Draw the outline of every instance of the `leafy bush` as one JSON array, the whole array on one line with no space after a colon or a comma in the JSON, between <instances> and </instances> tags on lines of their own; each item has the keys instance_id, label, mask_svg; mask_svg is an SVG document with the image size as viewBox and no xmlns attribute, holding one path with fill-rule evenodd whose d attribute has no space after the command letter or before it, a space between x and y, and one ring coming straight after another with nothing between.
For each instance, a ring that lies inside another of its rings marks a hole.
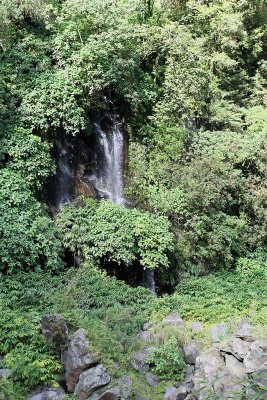
<instances>
[{"instance_id":1,"label":"leafy bush","mask_svg":"<svg viewBox=\"0 0 267 400\"><path fill-rule=\"evenodd\" d=\"M84 207L78 204L72 204L65 207L57 217L56 224L61 234L63 246L85 259L93 261L99 260L102 258L120 263L130 265L136 260L145 268L167 267L169 264L167 253L172 251L173 245L173 239L168 221L165 217L153 215L147 212L142 212L136 209L128 209L122 206L116 205L104 200L98 203L90 199L85 201Z\"/></svg>"},{"instance_id":2,"label":"leafy bush","mask_svg":"<svg viewBox=\"0 0 267 400\"><path fill-rule=\"evenodd\" d=\"M153 371L160 376L165 379L170 379L182 381L184 376L185 363L182 352L178 347L176 339L172 337L162 345L155 349L151 350L146 359L147 362L152 365Z\"/></svg>"},{"instance_id":3,"label":"leafy bush","mask_svg":"<svg viewBox=\"0 0 267 400\"><path fill-rule=\"evenodd\" d=\"M237 268L236 266L237 271L242 277L249 278L253 278L257 276L261 277L261 275L263 279L266 278L267 274L267 254L262 252L260 253L256 253L251 255L251 257L247 257L239 258L237 261Z\"/></svg>"},{"instance_id":4,"label":"leafy bush","mask_svg":"<svg viewBox=\"0 0 267 400\"><path fill-rule=\"evenodd\" d=\"M19 174L3 168L0 172L0 258L1 262L0 269L11 273L17 270L29 270L39 268L54 270L58 269L62 264L60 259L61 247L53 222L46 214L44 207L34 198L26 182Z\"/></svg>"},{"instance_id":5,"label":"leafy bush","mask_svg":"<svg viewBox=\"0 0 267 400\"><path fill-rule=\"evenodd\" d=\"M58 355L53 353L51 349L46 344L40 330L40 315L35 312L24 312L20 309L16 311L4 306L0 305L1 309L0 335L6 339L0 343L0 353L5 355L4 366L13 370L12 381L23 382L25 387L30 388L40 383L50 385L55 383L56 379L56 374L60 371L62 367L58 360Z\"/></svg>"}]
</instances>

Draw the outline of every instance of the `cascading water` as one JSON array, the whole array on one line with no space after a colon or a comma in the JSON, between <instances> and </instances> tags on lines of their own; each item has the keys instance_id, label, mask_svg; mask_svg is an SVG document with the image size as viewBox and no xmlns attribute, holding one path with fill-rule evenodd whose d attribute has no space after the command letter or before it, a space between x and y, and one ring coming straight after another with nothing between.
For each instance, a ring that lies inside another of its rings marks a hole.
<instances>
[{"instance_id":1,"label":"cascading water","mask_svg":"<svg viewBox=\"0 0 267 400\"><path fill-rule=\"evenodd\" d=\"M94 122L95 149L94 154L94 159L91 166L92 172L89 179L92 182L100 197L107 198L114 204L124 204L126 201L123 194L124 181L123 177L124 163L124 136L121 122L120 122L115 114L106 114L104 117Z\"/></svg>"},{"instance_id":2,"label":"cascading water","mask_svg":"<svg viewBox=\"0 0 267 400\"><path fill-rule=\"evenodd\" d=\"M142 274L142 286L148 289L153 293L156 294L156 290L155 275L155 270L147 269L143 269Z\"/></svg>"},{"instance_id":3,"label":"cascading water","mask_svg":"<svg viewBox=\"0 0 267 400\"><path fill-rule=\"evenodd\" d=\"M74 199L74 189L73 174L71 162L71 155L69 149L69 144L65 133L61 133L56 136L55 142L56 156L57 166L57 170L55 180L55 208L59 211L63 205L69 202Z\"/></svg>"}]
</instances>

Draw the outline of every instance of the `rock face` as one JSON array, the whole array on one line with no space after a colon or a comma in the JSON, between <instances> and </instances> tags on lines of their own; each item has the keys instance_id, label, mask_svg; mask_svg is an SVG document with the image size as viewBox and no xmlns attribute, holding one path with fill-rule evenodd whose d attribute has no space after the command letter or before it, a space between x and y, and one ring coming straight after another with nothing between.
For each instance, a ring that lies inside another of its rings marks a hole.
<instances>
[{"instance_id":1,"label":"rock face","mask_svg":"<svg viewBox=\"0 0 267 400\"><path fill-rule=\"evenodd\" d=\"M56 348L66 345L68 342L68 329L67 325L59 314L54 314L56 315L46 315L42 317L41 323L42 333L46 341L47 341L53 344Z\"/></svg>"},{"instance_id":2,"label":"rock face","mask_svg":"<svg viewBox=\"0 0 267 400\"><path fill-rule=\"evenodd\" d=\"M64 364L66 372L66 382L68 391L72 392L73 391L81 373L90 367L96 364L96 360L88 350L89 346L89 342L86 336L86 333L84 329L80 329L75 332L70 342L67 350L62 355L62 363Z\"/></svg>"},{"instance_id":3,"label":"rock face","mask_svg":"<svg viewBox=\"0 0 267 400\"><path fill-rule=\"evenodd\" d=\"M146 362L146 358L148 354L153 348L148 346L149 347L145 347L144 349L134 353L132 357L131 363L134 368L135 369L140 372L148 372L149 368L149 366Z\"/></svg>"},{"instance_id":4,"label":"rock face","mask_svg":"<svg viewBox=\"0 0 267 400\"><path fill-rule=\"evenodd\" d=\"M244 365L247 373L255 372L256 371L260 369L267 368L267 343L266 341L262 339L258 339L252 343L247 354L245 355L244 360Z\"/></svg>"},{"instance_id":5,"label":"rock face","mask_svg":"<svg viewBox=\"0 0 267 400\"><path fill-rule=\"evenodd\" d=\"M39 390L33 394L29 396L27 400L63 400L65 395L65 393L63 389L59 388L45 388Z\"/></svg>"},{"instance_id":6,"label":"rock face","mask_svg":"<svg viewBox=\"0 0 267 400\"><path fill-rule=\"evenodd\" d=\"M228 328L226 324L225 323L221 323L216 325L215 325L211 327L211 336L213 343L220 342L224 336L226 336L227 332L228 332Z\"/></svg>"},{"instance_id":7,"label":"rock face","mask_svg":"<svg viewBox=\"0 0 267 400\"><path fill-rule=\"evenodd\" d=\"M110 377L105 367L101 364L95 367L91 368L80 374L78 383L75 388L75 394L79 400L85 400L97 389L106 385L110 382Z\"/></svg>"},{"instance_id":8,"label":"rock face","mask_svg":"<svg viewBox=\"0 0 267 400\"><path fill-rule=\"evenodd\" d=\"M191 341L183 347L184 358L187 363L186 371L184 382L168 387L163 400L205 400L208 398L229 399L235 399L244 392L243 400L253 398L261 400L267 399L267 392L265 388L267 385L267 341L264 339L256 339L252 333L254 328L246 321L242 321L235 334L227 343L218 343L227 332L227 324L219 324L211 328L211 334L213 338L214 345L208 350L201 352L197 341ZM249 381L249 386L247 390L245 389Z\"/></svg>"},{"instance_id":9,"label":"rock face","mask_svg":"<svg viewBox=\"0 0 267 400\"><path fill-rule=\"evenodd\" d=\"M196 363L196 359L199 354L200 344L200 342L196 340L192 341L183 346L184 359L187 364L194 364Z\"/></svg>"}]
</instances>

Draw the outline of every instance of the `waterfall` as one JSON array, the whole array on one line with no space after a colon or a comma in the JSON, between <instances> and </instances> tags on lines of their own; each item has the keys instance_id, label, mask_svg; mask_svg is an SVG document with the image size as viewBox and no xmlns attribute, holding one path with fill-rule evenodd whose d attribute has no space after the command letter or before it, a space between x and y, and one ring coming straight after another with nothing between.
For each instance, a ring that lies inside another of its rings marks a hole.
<instances>
[{"instance_id":1,"label":"waterfall","mask_svg":"<svg viewBox=\"0 0 267 400\"><path fill-rule=\"evenodd\" d=\"M58 211L67 203L74 199L74 187L72 165L71 160L71 156L69 148L69 144L65 133L61 132L56 136L55 141L56 158L57 166L57 170L55 180L55 207Z\"/></svg>"},{"instance_id":2,"label":"waterfall","mask_svg":"<svg viewBox=\"0 0 267 400\"><path fill-rule=\"evenodd\" d=\"M115 114L109 113L94 122L94 128L95 144L94 159L91 166L91 174L89 178L91 182L92 182L100 197L106 198L115 204L124 204L126 200L123 195L124 179L123 180L124 158L124 136L121 122L120 122Z\"/></svg>"},{"instance_id":3,"label":"waterfall","mask_svg":"<svg viewBox=\"0 0 267 400\"><path fill-rule=\"evenodd\" d=\"M143 269L142 274L142 286L143 286L148 289L153 293L156 294L155 274L155 270L152 270L148 268L147 269Z\"/></svg>"}]
</instances>

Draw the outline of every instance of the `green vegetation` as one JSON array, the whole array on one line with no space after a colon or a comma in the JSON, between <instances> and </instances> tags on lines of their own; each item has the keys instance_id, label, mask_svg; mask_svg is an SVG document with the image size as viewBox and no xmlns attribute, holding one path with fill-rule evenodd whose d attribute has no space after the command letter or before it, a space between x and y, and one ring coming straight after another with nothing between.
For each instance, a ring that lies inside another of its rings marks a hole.
<instances>
[{"instance_id":1,"label":"green vegetation","mask_svg":"<svg viewBox=\"0 0 267 400\"><path fill-rule=\"evenodd\" d=\"M83 259L96 262L102 258L119 263L130 265L135 261L139 261L144 268L168 267L169 263L166 252L172 252L173 246L173 239L170 229L170 225L166 217L160 216L155 216L147 212L142 212L136 209L128 209L121 206L111 204L109 201L103 201L97 202L91 199L85 201L85 205L73 204L67 205L59 214L56 221L56 225L61 235L64 247Z\"/></svg>"},{"instance_id":2,"label":"green vegetation","mask_svg":"<svg viewBox=\"0 0 267 400\"><path fill-rule=\"evenodd\" d=\"M200 320L204 322L204 330L214 323L248 316L255 325L266 325L267 241L267 2L263 0L150 0L0 0L0 316L0 356L6 356L0 364L13 370L12 378L0 380L0 399L22 400L36 384L55 384L60 368L58 354L43 341L40 329L40 318L45 313L60 312L73 330L84 326L94 350L117 376L116 364L133 378L135 388L142 387L147 398L161 399L168 380L183 375L183 363L175 348L185 339L162 327L162 345L149 356L156 372L162 375L162 385L154 391L129 366L130 355L139 346L134 337L144 322L150 320L159 323L171 311L178 311L186 321ZM48 207L47 194L50 181L56 171L53 148L56 135L88 137L92 130L92 114L106 110L105 97L110 99L127 127L129 139L129 152L125 191L133 207L127 208L106 201L81 198L65 207L55 216ZM158 300L142 287L132 288L100 271L110 262L135 274L139 267L156 270L160 296ZM79 269L68 262L70 254L82 263Z\"/></svg>"}]
</instances>

